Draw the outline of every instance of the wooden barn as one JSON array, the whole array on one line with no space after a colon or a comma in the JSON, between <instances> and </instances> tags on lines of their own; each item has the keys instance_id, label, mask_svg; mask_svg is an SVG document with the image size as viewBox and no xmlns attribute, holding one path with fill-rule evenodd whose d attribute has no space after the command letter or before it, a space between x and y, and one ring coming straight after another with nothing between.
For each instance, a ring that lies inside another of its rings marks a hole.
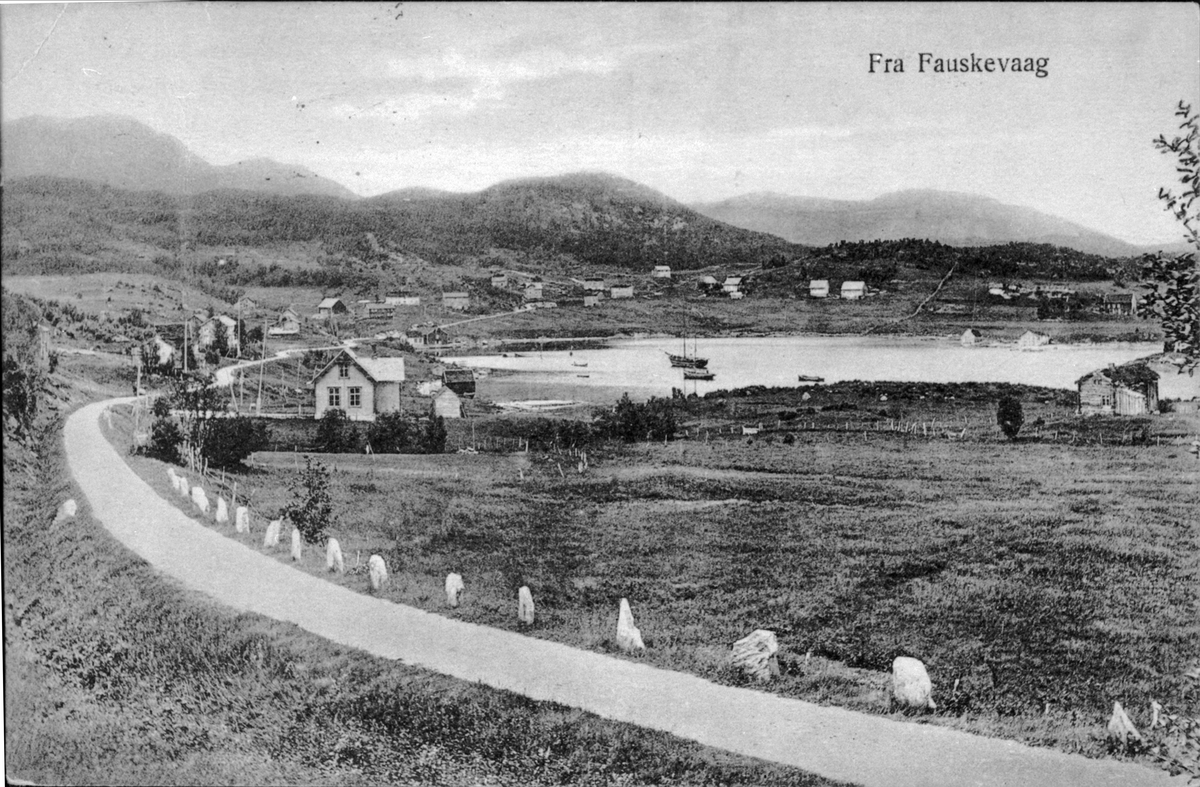
<instances>
[{"instance_id":1,"label":"wooden barn","mask_svg":"<svg viewBox=\"0 0 1200 787\"><path fill-rule=\"evenodd\" d=\"M829 295L829 280L810 280L809 296L815 298L827 298Z\"/></svg>"},{"instance_id":2,"label":"wooden barn","mask_svg":"<svg viewBox=\"0 0 1200 787\"><path fill-rule=\"evenodd\" d=\"M1158 385L1159 375L1143 363L1134 362L1118 366L1111 366L1090 373L1076 381L1079 394L1079 413L1086 414L1144 415L1158 413Z\"/></svg>"},{"instance_id":3,"label":"wooden barn","mask_svg":"<svg viewBox=\"0 0 1200 787\"><path fill-rule=\"evenodd\" d=\"M318 306L318 316L325 317L338 314L345 314L349 312L348 308L340 298L330 297L322 300Z\"/></svg>"},{"instance_id":4,"label":"wooden barn","mask_svg":"<svg viewBox=\"0 0 1200 787\"><path fill-rule=\"evenodd\" d=\"M462 398L474 398L476 391L476 380L472 369L455 366L448 366L443 370L442 379L444 387L453 391Z\"/></svg>"},{"instance_id":5,"label":"wooden barn","mask_svg":"<svg viewBox=\"0 0 1200 787\"><path fill-rule=\"evenodd\" d=\"M961 345L965 347L974 347L982 337L982 333L976 329L968 328L963 333L960 338Z\"/></svg>"},{"instance_id":6,"label":"wooden barn","mask_svg":"<svg viewBox=\"0 0 1200 787\"><path fill-rule=\"evenodd\" d=\"M461 399L452 389L443 387L433 398L431 405L432 415L444 418L463 418L463 405Z\"/></svg>"}]
</instances>

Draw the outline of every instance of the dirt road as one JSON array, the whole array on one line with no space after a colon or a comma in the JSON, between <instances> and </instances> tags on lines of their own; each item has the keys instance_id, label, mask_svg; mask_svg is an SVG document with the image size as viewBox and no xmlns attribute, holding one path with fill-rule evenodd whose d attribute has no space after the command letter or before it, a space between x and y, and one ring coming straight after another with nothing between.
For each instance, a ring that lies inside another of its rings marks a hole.
<instances>
[{"instance_id":1,"label":"dirt road","mask_svg":"<svg viewBox=\"0 0 1200 787\"><path fill-rule=\"evenodd\" d=\"M330 640L455 677L578 708L609 718L659 730L719 748L796 767L836 779L883 787L1052 786L1104 787L1182 784L1162 772L1136 765L1098 761L922 724L899 722L742 689L716 685L695 677L446 618L341 588L252 551L191 519L141 481L100 433L98 421L104 406L133 400L121 399L85 406L70 417L64 430L69 466L94 517L122 542L163 573L230 606L290 622Z\"/></svg>"}]
</instances>

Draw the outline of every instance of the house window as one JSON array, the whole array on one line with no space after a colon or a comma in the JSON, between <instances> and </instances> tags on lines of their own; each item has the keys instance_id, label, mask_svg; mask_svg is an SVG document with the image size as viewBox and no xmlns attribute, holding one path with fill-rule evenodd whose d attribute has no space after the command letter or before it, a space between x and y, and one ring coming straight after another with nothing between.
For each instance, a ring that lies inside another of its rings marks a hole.
<instances>
[{"instance_id":1,"label":"house window","mask_svg":"<svg viewBox=\"0 0 1200 787\"><path fill-rule=\"evenodd\" d=\"M348 364L343 363L338 365L339 371L338 375L340 379L345 379L349 377L349 368Z\"/></svg>"},{"instance_id":2,"label":"house window","mask_svg":"<svg viewBox=\"0 0 1200 787\"><path fill-rule=\"evenodd\" d=\"M348 407L355 408L361 407L362 393L362 387L348 387Z\"/></svg>"},{"instance_id":3,"label":"house window","mask_svg":"<svg viewBox=\"0 0 1200 787\"><path fill-rule=\"evenodd\" d=\"M328 390L328 406L332 408L336 408L341 406L341 389L337 387L330 387Z\"/></svg>"}]
</instances>

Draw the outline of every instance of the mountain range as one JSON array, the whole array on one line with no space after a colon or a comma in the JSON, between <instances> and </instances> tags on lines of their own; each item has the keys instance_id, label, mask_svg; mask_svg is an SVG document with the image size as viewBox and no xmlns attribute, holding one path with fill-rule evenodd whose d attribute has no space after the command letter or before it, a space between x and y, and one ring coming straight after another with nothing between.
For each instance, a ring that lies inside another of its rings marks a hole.
<instances>
[{"instance_id":1,"label":"mountain range","mask_svg":"<svg viewBox=\"0 0 1200 787\"><path fill-rule=\"evenodd\" d=\"M696 267L687 257L706 250L704 237L719 238L735 261L750 247L824 246L841 241L923 238L957 246L977 246L1014 242L1044 243L1112 257L1132 256L1148 250L1069 221L1034 210L967 193L921 190L900 191L862 202L758 193L686 206L639 183L597 172L503 182L471 195L426 188L406 188L366 200L303 167L257 158L223 166L208 164L178 140L125 116L104 115L73 119L26 117L3 124L1 136L4 183L37 176L79 179L131 191L154 191L176 196L192 196L221 191L231 200L231 190L287 197L306 196L331 197L358 206L350 213L372 215L382 210L396 214L388 224L394 235L411 236L415 230L401 226L404 215L419 222L442 221L478 237L481 230L495 239L546 242L550 247L629 265L636 254L659 255L665 263ZM758 240L733 239L733 228L759 233ZM419 235L445 235L426 227ZM788 243L765 242L768 234ZM619 239L621 232L644 236ZM1176 243L1165 250L1186 250Z\"/></svg>"},{"instance_id":2,"label":"mountain range","mask_svg":"<svg viewBox=\"0 0 1200 787\"><path fill-rule=\"evenodd\" d=\"M892 240L922 238L957 246L977 246L1011 242L1045 243L1112 257L1130 256L1141 252L1141 248L1080 225L1024 207L1015 206L973 194L925 190L905 190L862 201L837 200L764 193L749 194L717 202L691 205L702 214L743 228L770 233L796 243L822 247L839 241Z\"/></svg>"},{"instance_id":3,"label":"mountain range","mask_svg":"<svg viewBox=\"0 0 1200 787\"><path fill-rule=\"evenodd\" d=\"M222 166L205 162L174 137L157 132L132 118L110 115L65 119L31 116L4 123L0 138L5 182L28 176L51 176L84 179L126 189L163 191L169 194L192 194L221 189L241 189L283 195L312 194L354 199L358 196L342 185L300 166L282 164L262 157Z\"/></svg>"}]
</instances>

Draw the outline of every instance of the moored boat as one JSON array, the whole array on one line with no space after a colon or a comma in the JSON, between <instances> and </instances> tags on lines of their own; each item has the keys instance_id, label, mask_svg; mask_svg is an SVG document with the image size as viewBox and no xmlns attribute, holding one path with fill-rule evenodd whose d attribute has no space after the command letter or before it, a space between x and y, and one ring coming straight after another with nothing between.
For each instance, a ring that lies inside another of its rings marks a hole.
<instances>
[{"instance_id":1,"label":"moored boat","mask_svg":"<svg viewBox=\"0 0 1200 787\"><path fill-rule=\"evenodd\" d=\"M683 368L684 380L712 380L716 376L713 372L703 368Z\"/></svg>"},{"instance_id":2,"label":"moored boat","mask_svg":"<svg viewBox=\"0 0 1200 787\"><path fill-rule=\"evenodd\" d=\"M702 369L707 367L708 359L696 356L678 355L667 353L670 362L673 367L680 368Z\"/></svg>"},{"instance_id":3,"label":"moored boat","mask_svg":"<svg viewBox=\"0 0 1200 787\"><path fill-rule=\"evenodd\" d=\"M819 383L824 381L823 377L808 375L799 375L798 379L800 383L801 382L810 382Z\"/></svg>"}]
</instances>

